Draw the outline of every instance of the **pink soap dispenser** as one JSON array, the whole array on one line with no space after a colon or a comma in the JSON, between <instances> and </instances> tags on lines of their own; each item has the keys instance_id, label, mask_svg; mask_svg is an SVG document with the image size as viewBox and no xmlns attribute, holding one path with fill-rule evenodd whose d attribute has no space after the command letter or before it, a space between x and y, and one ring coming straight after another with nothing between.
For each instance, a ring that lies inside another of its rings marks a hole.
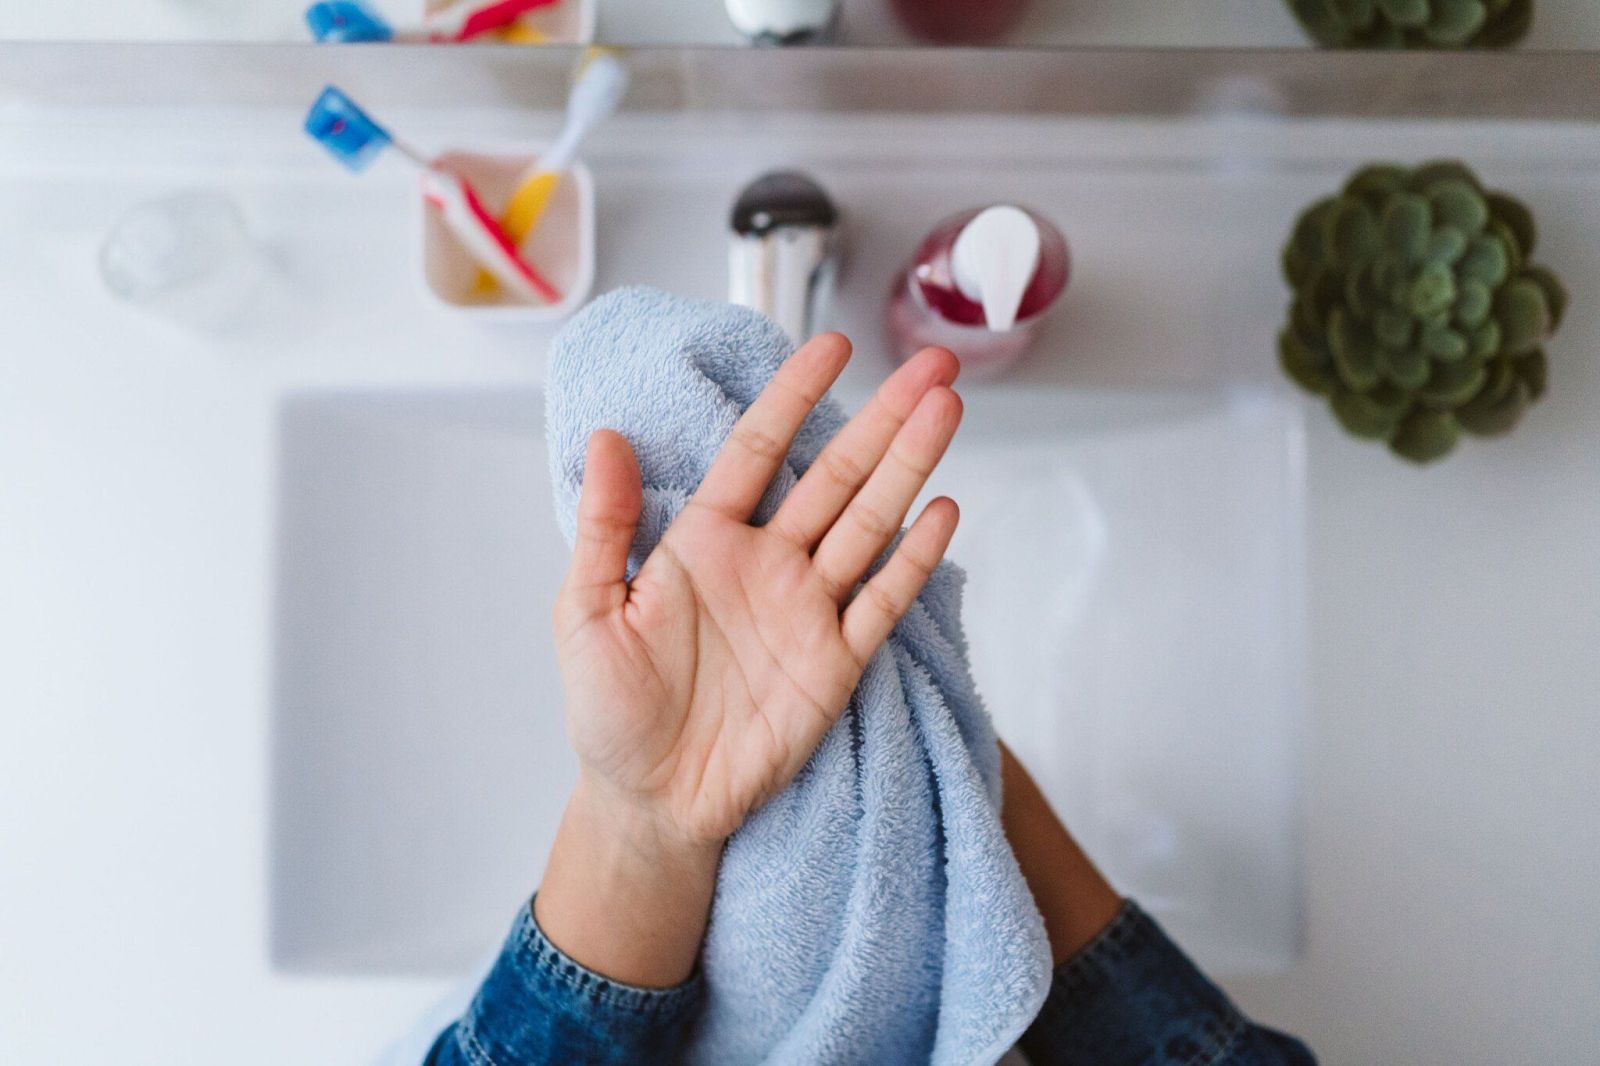
<instances>
[{"instance_id":1,"label":"pink soap dispenser","mask_svg":"<svg viewBox=\"0 0 1600 1066\"><path fill-rule=\"evenodd\" d=\"M887 315L893 350L901 363L930 344L948 348L961 359L965 376L993 375L1017 362L1031 347L1045 313L1065 288L1069 272L1069 254L1065 238L1053 224L1032 211L1008 204L967 211L943 221L931 232L896 280L890 294Z\"/></svg>"}]
</instances>

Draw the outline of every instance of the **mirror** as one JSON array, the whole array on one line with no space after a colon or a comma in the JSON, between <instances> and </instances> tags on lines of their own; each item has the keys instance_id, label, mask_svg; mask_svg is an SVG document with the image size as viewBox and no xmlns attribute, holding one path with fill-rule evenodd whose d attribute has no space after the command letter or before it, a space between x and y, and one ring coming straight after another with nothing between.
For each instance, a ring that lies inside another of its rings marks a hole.
<instances>
[{"instance_id":1,"label":"mirror","mask_svg":"<svg viewBox=\"0 0 1600 1066\"><path fill-rule=\"evenodd\" d=\"M1292 48L1317 46L1367 48L1519 48L1546 50L1600 50L1600 4L1590 0L1429 0L1424 5L1385 0L815 0L332 0L91 0L81 4L11 5L0 38L15 40L282 42L373 40L575 44L710 46L783 43L886 47L935 43L1074 48Z\"/></svg>"}]
</instances>

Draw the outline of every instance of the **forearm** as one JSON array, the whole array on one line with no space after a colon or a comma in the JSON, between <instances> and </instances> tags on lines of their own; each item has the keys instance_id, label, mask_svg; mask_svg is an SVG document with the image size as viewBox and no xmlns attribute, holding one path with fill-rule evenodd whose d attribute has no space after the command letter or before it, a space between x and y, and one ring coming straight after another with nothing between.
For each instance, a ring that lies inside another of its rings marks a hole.
<instances>
[{"instance_id":1,"label":"forearm","mask_svg":"<svg viewBox=\"0 0 1600 1066\"><path fill-rule=\"evenodd\" d=\"M1081 950L1117 916L1124 902L1084 853L1051 808L1035 782L1007 747L1002 743L1002 825L1044 921L1057 966Z\"/></svg>"},{"instance_id":2,"label":"forearm","mask_svg":"<svg viewBox=\"0 0 1600 1066\"><path fill-rule=\"evenodd\" d=\"M588 969L629 985L662 988L679 985L692 976L709 917L722 846L681 840L648 819L606 796L604 790L584 776L571 797L558 832L535 903L538 925L556 946Z\"/></svg>"}]
</instances>

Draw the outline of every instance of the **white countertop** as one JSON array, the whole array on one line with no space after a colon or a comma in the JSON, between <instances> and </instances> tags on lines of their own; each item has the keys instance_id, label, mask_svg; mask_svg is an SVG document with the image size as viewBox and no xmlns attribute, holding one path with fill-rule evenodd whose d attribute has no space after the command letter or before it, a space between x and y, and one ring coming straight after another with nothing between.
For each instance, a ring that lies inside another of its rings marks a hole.
<instances>
[{"instance_id":1,"label":"white countertop","mask_svg":"<svg viewBox=\"0 0 1600 1066\"><path fill-rule=\"evenodd\" d=\"M402 174L333 180L284 115L141 117L11 113L0 133L0 797L0 1062L362 1063L441 992L440 982L289 979L267 959L268 700L273 429L285 389L351 385L529 383L539 379L543 335L464 323L420 302L410 276L409 188ZM1573 1062L1593 1053L1600 1007L1600 657L1600 304L1590 279L1600 276L1600 132L1592 128L1305 125L1255 140L1260 156L1212 161L1234 199L1175 206L1151 199L1187 152L1214 153L1214 129L1060 122L893 130L913 158L958 152L970 167L1008 138L1041 145L1031 175L1062 167L1060 212L1109 210L1071 199L1071 170L1135 160L1124 269L1157 252L1183 211L1233 210L1215 224L1276 246L1284 206L1330 189L1354 151L1411 158L1459 152L1532 201L1546 225L1541 257L1573 282L1573 311L1553 347L1552 393L1513 435L1419 472L1343 437L1320 411L1309 411L1312 709L1306 756L1306 956L1289 974L1233 985L1248 1010L1307 1037L1329 1063ZM722 291L721 221L732 190L765 162L809 161L842 198L906 178L869 165L885 129L770 120L660 133L622 123L591 152L601 195L601 287L636 279L708 296ZM190 183L230 188L285 265L288 302L271 324L221 346L200 341L115 303L94 279L94 248L114 216L133 201ZM1026 385L1274 381L1271 334L1283 302L1269 263L1193 261L1193 285L1162 306L1081 309L1055 332L1076 361L1028 368ZM858 278L882 273L937 204L938 184L918 177L900 217L865 219ZM1096 363L1092 336L1117 327L1146 331L1152 362L1141 369ZM745 166L662 163L651 153L686 136L733 151ZM877 283L844 301L843 322L870 336ZM1170 353L1198 328L1215 357L1184 366ZM474 139L527 130L496 116L473 117ZM420 140L439 120L417 119Z\"/></svg>"}]
</instances>

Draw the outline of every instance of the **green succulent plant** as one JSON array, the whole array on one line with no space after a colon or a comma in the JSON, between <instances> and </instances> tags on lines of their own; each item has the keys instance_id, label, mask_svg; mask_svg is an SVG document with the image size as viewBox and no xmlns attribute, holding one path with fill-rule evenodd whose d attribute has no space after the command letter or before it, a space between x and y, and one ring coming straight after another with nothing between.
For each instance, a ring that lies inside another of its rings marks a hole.
<instances>
[{"instance_id":1,"label":"green succulent plant","mask_svg":"<svg viewBox=\"0 0 1600 1066\"><path fill-rule=\"evenodd\" d=\"M1283 271L1294 293L1288 321L1279 338L1279 361L1287 374L1308 391L1326 397L1334 416L1352 435L1386 442L1395 453L1420 464L1442 457L1456 445L1462 431L1488 436L1507 432L1546 390L1547 362L1542 346L1559 327L1567 302L1565 290L1553 273L1528 261L1537 241L1533 216L1522 203L1502 193L1485 190L1473 172L1459 162L1431 162L1413 169L1395 165L1372 165L1355 172L1338 195L1316 202L1301 215L1283 254Z\"/></svg>"},{"instance_id":2,"label":"green succulent plant","mask_svg":"<svg viewBox=\"0 0 1600 1066\"><path fill-rule=\"evenodd\" d=\"M1534 0L1288 0L1289 6L1310 35L1322 46L1336 48L1484 48L1509 47L1524 38L1533 20Z\"/></svg>"}]
</instances>

